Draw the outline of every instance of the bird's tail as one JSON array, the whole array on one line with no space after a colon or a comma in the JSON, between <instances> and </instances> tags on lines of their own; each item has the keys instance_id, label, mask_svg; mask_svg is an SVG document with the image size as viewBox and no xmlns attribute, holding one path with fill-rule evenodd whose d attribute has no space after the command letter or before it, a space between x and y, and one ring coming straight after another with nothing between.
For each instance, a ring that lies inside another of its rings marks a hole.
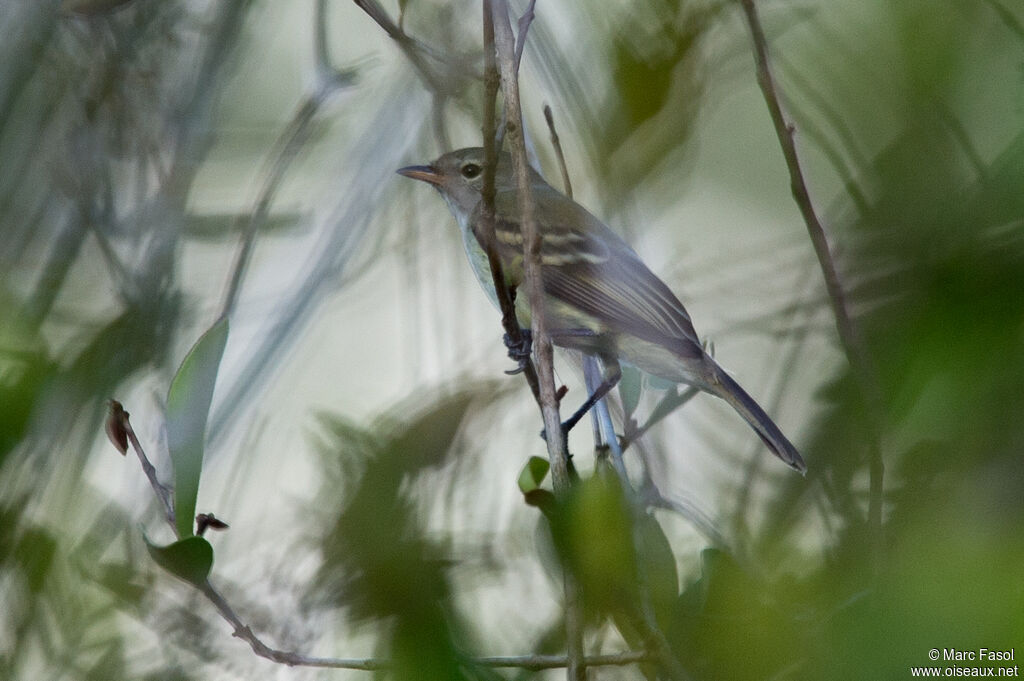
<instances>
[{"instance_id":1,"label":"bird's tail","mask_svg":"<svg viewBox=\"0 0 1024 681\"><path fill-rule=\"evenodd\" d=\"M733 407L755 431L774 454L791 467L802 474L806 474L806 466L801 456L795 447L786 437L779 428L750 395L720 367L708 358L709 362L712 366L712 380L706 389L723 399Z\"/></svg>"}]
</instances>

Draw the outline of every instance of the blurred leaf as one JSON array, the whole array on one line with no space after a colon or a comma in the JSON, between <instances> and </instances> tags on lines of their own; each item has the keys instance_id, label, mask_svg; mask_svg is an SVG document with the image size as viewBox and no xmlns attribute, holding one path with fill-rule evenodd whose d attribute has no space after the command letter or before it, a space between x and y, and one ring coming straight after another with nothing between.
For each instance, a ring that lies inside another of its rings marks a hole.
<instances>
[{"instance_id":1,"label":"blurred leaf","mask_svg":"<svg viewBox=\"0 0 1024 681\"><path fill-rule=\"evenodd\" d=\"M634 548L631 512L616 476L601 469L593 475L573 486L552 528L555 541L563 562L575 574L584 595L584 600L592 612L605 614L633 608L638 601L637 584L637 560Z\"/></svg>"},{"instance_id":2,"label":"blurred leaf","mask_svg":"<svg viewBox=\"0 0 1024 681\"><path fill-rule=\"evenodd\" d=\"M193 535L193 521L202 466L206 423L219 367L228 335L228 320L224 318L215 323L199 340L188 353L172 381L167 402L167 418L168 446L174 468L174 508L179 536L184 538Z\"/></svg>"},{"instance_id":3,"label":"blurred leaf","mask_svg":"<svg viewBox=\"0 0 1024 681\"><path fill-rule=\"evenodd\" d=\"M90 667L83 681L108 681L112 679L123 679L128 678L124 655L123 641L116 639L108 645L107 649L96 663Z\"/></svg>"},{"instance_id":4,"label":"blurred leaf","mask_svg":"<svg viewBox=\"0 0 1024 681\"><path fill-rule=\"evenodd\" d=\"M148 550L155 562L172 574L197 586L202 586L206 580L212 567L214 556L212 546L203 537L191 536L163 547L152 544L147 537L145 539Z\"/></svg>"},{"instance_id":5,"label":"blurred leaf","mask_svg":"<svg viewBox=\"0 0 1024 681\"><path fill-rule=\"evenodd\" d=\"M480 678L467 669L461 617L453 606L449 571L451 563L436 531L427 533L415 500L416 476L447 462L462 424L476 399L488 404L494 393L494 384L489 382L424 405L425 392L416 396L413 414L406 404L365 430L344 419L322 417L330 435L322 447L346 467L344 480L326 479L320 495L324 505L336 506L339 498L345 500L322 541L324 560L315 580L319 590L335 604L344 606L355 622L381 622L379 654L393 659L393 677L412 680ZM345 490L339 497L339 483Z\"/></svg>"},{"instance_id":6,"label":"blurred leaf","mask_svg":"<svg viewBox=\"0 0 1024 681\"><path fill-rule=\"evenodd\" d=\"M816 678L823 674L835 679L896 678L906 675L908 666L932 666L926 655L931 648L1007 650L1018 646L1024 635L1024 593L1019 576L1024 554L1020 518L1006 523L1001 517L1005 509L989 504L982 496L965 496L952 502L946 495L938 505L929 500L904 514L898 525L886 529L891 538L886 569L873 588L861 596L841 602L821 620L822 628L816 632L816 645L807 649L807 678ZM848 580L850 574L863 570L864 553L822 575L822 596L831 585ZM972 489L979 481L973 478L967 485ZM972 664L981 668L989 666L981 662Z\"/></svg>"},{"instance_id":7,"label":"blurred leaf","mask_svg":"<svg viewBox=\"0 0 1024 681\"><path fill-rule=\"evenodd\" d=\"M325 417L321 419L334 436L323 444L324 450L341 449L341 459L356 458L362 471L349 470L344 481L346 503L333 522L334 526L324 539L325 562L318 575L318 582L325 591L353 608L354 617L361 618L396 614L416 599L429 598L432 591L446 589L443 574L436 565L422 565L437 559L430 555L436 548L419 534L410 506L406 481L424 468L436 466L444 461L475 394L471 390L442 398L405 422L391 416L378 419L374 427L364 430L344 420ZM324 499L338 499L338 481L332 481L320 491Z\"/></svg>"},{"instance_id":8,"label":"blurred leaf","mask_svg":"<svg viewBox=\"0 0 1024 681\"><path fill-rule=\"evenodd\" d=\"M730 555L716 549L706 549L701 553L702 571L700 578L688 587L679 598L675 626L672 630L671 641L680 659L687 660L696 677L709 680L735 679L787 678L785 670L798 663L805 655L798 632L801 626L789 611L775 605L780 588L756 579L739 566Z\"/></svg>"},{"instance_id":9,"label":"blurred leaf","mask_svg":"<svg viewBox=\"0 0 1024 681\"><path fill-rule=\"evenodd\" d=\"M635 530L646 595L663 630L667 628L674 615L673 611L679 594L679 580L675 555L663 528L654 515L643 513L638 517Z\"/></svg>"},{"instance_id":10,"label":"blurred leaf","mask_svg":"<svg viewBox=\"0 0 1024 681\"><path fill-rule=\"evenodd\" d=\"M238 238L239 234L249 222L250 215L246 213L212 213L196 214L188 214L184 227L185 235L200 241L215 242ZM297 228L305 216L298 212L278 212L267 216L260 226L260 234L265 235L293 230Z\"/></svg>"},{"instance_id":11,"label":"blurred leaf","mask_svg":"<svg viewBox=\"0 0 1024 681\"><path fill-rule=\"evenodd\" d=\"M606 191L623 194L633 189L666 157L686 144L692 132L705 88L703 40L713 20L727 3L671 2L664 0L633 5L629 23L611 37L609 44L608 66L614 82L601 109L603 129L597 139L601 147L597 155ZM614 203L614 196L605 198Z\"/></svg>"},{"instance_id":12,"label":"blurred leaf","mask_svg":"<svg viewBox=\"0 0 1024 681\"><path fill-rule=\"evenodd\" d=\"M5 281L0 280L0 403L3 407L0 411L0 465L6 455L24 436L31 414L47 384L58 368L49 360L46 339L26 320L26 316L20 312L17 297L9 292Z\"/></svg>"},{"instance_id":13,"label":"blurred leaf","mask_svg":"<svg viewBox=\"0 0 1024 681\"><path fill-rule=\"evenodd\" d=\"M147 581L139 582L140 577L145 579L146 575L140 575L139 571L129 564L98 564L90 577L109 591L122 601L133 606L143 605L143 599L149 591L150 585Z\"/></svg>"},{"instance_id":14,"label":"blurred leaf","mask_svg":"<svg viewBox=\"0 0 1024 681\"><path fill-rule=\"evenodd\" d=\"M13 570L21 574L29 591L36 596L43 590L47 580L50 576L57 550L57 538L50 532L35 526L18 527L20 506L0 507L0 566Z\"/></svg>"},{"instance_id":15,"label":"blurred leaf","mask_svg":"<svg viewBox=\"0 0 1024 681\"><path fill-rule=\"evenodd\" d=\"M528 461L521 472L518 481L518 485L521 492L525 495L540 488L550 469L550 464L548 460L541 457L533 456Z\"/></svg>"},{"instance_id":16,"label":"blurred leaf","mask_svg":"<svg viewBox=\"0 0 1024 681\"><path fill-rule=\"evenodd\" d=\"M611 617L622 636L631 649L642 649L649 646L650 628L655 627L663 633L669 631L677 616L679 589L675 555L661 526L653 515L642 513L635 516L634 535L633 539L637 557L638 573L634 579L636 583L632 603L624 603L610 613ZM642 665L643 674L649 679L661 678L661 670L659 665L653 663Z\"/></svg>"}]
</instances>

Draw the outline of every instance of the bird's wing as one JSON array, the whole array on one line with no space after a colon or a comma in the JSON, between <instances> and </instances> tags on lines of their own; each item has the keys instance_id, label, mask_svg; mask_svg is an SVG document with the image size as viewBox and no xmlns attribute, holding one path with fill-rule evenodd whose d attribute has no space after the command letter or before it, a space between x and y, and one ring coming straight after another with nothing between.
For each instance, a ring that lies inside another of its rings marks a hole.
<instances>
[{"instance_id":1,"label":"bird's wing","mask_svg":"<svg viewBox=\"0 0 1024 681\"><path fill-rule=\"evenodd\" d=\"M541 235L542 275L545 293L597 319L609 332L629 334L689 356L701 354L700 343L689 316L681 302L620 237L580 205L552 189L545 187L534 192L535 210ZM501 192L496 197L496 212L503 217L496 220L495 233L496 243L503 262L510 263L522 258L523 240L518 217L515 192Z\"/></svg>"}]
</instances>

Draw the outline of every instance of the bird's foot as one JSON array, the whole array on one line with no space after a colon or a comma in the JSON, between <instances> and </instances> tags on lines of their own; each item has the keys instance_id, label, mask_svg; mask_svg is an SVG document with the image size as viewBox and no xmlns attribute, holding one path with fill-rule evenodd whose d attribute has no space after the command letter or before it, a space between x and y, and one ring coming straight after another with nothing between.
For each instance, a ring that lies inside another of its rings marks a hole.
<instances>
[{"instance_id":1,"label":"bird's foot","mask_svg":"<svg viewBox=\"0 0 1024 681\"><path fill-rule=\"evenodd\" d=\"M514 375L520 373L525 370L530 360L532 347L532 334L530 329L521 329L521 334L520 339L513 339L510 334L504 334L504 342L508 351L508 355L518 366L514 369L506 371L505 374Z\"/></svg>"}]
</instances>

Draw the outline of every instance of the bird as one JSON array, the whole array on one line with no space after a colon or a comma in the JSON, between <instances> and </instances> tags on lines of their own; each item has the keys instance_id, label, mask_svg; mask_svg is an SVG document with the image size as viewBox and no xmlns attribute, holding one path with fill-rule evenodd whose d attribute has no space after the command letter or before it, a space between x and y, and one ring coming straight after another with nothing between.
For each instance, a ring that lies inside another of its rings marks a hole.
<instances>
[{"instance_id":1,"label":"bird","mask_svg":"<svg viewBox=\"0 0 1024 681\"><path fill-rule=\"evenodd\" d=\"M601 383L563 427L568 429L619 382L622 361L670 382L689 385L726 401L751 427L774 455L803 475L807 466L797 449L762 408L706 351L684 306L666 284L654 274L622 238L580 204L549 185L535 169L528 170L534 208L533 215L539 233L543 312L552 344L600 358L605 371ZM493 233L484 228L482 196L485 155L483 148L471 147L447 152L429 164L400 167L398 174L430 184L441 194L458 223L469 262L481 286L496 305L497 301L487 253L490 248L497 254L507 286L519 293L515 299L517 321L528 330L532 318L525 276L522 222L512 158L508 152L498 153L495 169L495 216Z\"/></svg>"}]
</instances>

